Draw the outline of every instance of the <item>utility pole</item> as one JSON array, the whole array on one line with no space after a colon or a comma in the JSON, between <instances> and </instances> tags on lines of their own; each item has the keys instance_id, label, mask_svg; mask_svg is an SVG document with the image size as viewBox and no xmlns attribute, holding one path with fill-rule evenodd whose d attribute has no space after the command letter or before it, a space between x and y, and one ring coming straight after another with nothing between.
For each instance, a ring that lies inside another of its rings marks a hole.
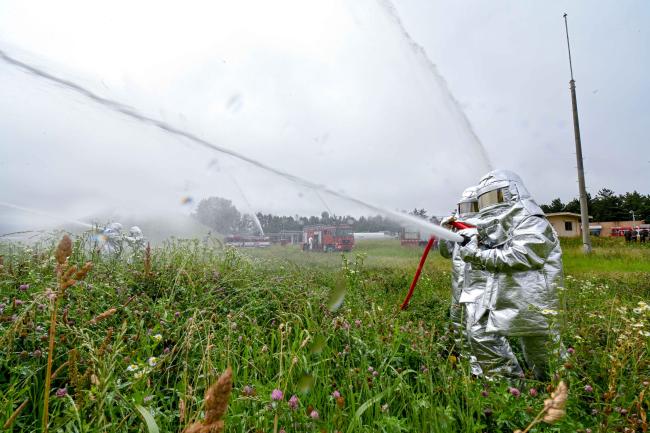
<instances>
[{"instance_id":1,"label":"utility pole","mask_svg":"<svg viewBox=\"0 0 650 433\"><path fill-rule=\"evenodd\" d=\"M575 85L575 81L573 75L567 18L566 12L564 16L568 50L570 71L571 76L570 85L573 113L574 132L575 138L576 153L580 202L582 234L583 242L583 250L585 254L591 254L592 248L590 239L588 207L584 173L582 150L580 134Z\"/></svg>"}]
</instances>

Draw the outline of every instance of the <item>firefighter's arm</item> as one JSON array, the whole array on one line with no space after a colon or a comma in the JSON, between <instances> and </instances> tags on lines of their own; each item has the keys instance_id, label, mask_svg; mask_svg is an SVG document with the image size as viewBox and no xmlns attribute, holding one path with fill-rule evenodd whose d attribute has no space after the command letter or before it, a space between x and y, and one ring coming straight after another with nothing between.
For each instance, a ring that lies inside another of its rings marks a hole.
<instances>
[{"instance_id":1,"label":"firefighter's arm","mask_svg":"<svg viewBox=\"0 0 650 433\"><path fill-rule=\"evenodd\" d=\"M486 249L481 249L476 237L460 249L461 258L466 262L473 264L490 271L521 271L542 268L548 256L557 243L557 239L551 226L546 219L536 216L532 216L527 218L514 228L510 239L502 246Z\"/></svg>"}]
</instances>

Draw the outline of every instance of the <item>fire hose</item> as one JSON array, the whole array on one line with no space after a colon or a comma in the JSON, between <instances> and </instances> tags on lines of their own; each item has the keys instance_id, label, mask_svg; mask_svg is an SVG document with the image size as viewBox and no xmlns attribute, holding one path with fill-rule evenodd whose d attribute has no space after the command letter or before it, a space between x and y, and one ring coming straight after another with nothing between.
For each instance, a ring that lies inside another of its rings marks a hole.
<instances>
[{"instance_id":1,"label":"fire hose","mask_svg":"<svg viewBox=\"0 0 650 433\"><path fill-rule=\"evenodd\" d=\"M416 286L418 281L428 254L434 243L435 239L433 236L431 236L424 250L415 274L406 297L402 303L400 309L404 310L407 308ZM473 226L467 224L460 221L452 221L450 224L458 230L473 228Z\"/></svg>"}]
</instances>

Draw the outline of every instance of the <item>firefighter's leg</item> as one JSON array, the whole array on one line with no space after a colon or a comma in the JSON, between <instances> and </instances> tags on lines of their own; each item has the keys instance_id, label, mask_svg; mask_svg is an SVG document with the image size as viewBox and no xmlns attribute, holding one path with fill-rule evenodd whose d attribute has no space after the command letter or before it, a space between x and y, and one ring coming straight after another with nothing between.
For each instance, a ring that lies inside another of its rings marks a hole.
<instances>
[{"instance_id":1,"label":"firefighter's leg","mask_svg":"<svg viewBox=\"0 0 650 433\"><path fill-rule=\"evenodd\" d=\"M472 352L485 377L490 378L501 376L515 378L519 378L523 376L523 372L517 359L506 337L491 333L487 333L486 329L489 312L476 311L473 320L468 313L469 324L468 322L468 341ZM479 304L465 304L476 306Z\"/></svg>"},{"instance_id":2,"label":"firefighter's leg","mask_svg":"<svg viewBox=\"0 0 650 433\"><path fill-rule=\"evenodd\" d=\"M559 334L555 332L551 334L521 337L520 340L524 358L528 367L532 370L536 378L541 381L546 381L549 376L549 362L552 357L560 357L563 351L561 346Z\"/></svg>"}]
</instances>

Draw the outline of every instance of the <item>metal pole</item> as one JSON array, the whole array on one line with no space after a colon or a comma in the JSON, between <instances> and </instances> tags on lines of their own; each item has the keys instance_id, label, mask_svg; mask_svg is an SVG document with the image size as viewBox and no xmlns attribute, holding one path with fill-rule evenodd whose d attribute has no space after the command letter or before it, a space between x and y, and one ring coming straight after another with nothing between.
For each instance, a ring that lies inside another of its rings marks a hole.
<instances>
[{"instance_id":1,"label":"metal pole","mask_svg":"<svg viewBox=\"0 0 650 433\"><path fill-rule=\"evenodd\" d=\"M581 142L579 124L575 86L575 81L573 77L572 62L571 57L567 18L566 12L564 15L570 70L571 76L570 85L573 113L574 132L575 140L577 165L581 216L581 221L583 244L583 250L585 254L591 253L592 249L590 238L588 207L584 173L582 149Z\"/></svg>"}]
</instances>

